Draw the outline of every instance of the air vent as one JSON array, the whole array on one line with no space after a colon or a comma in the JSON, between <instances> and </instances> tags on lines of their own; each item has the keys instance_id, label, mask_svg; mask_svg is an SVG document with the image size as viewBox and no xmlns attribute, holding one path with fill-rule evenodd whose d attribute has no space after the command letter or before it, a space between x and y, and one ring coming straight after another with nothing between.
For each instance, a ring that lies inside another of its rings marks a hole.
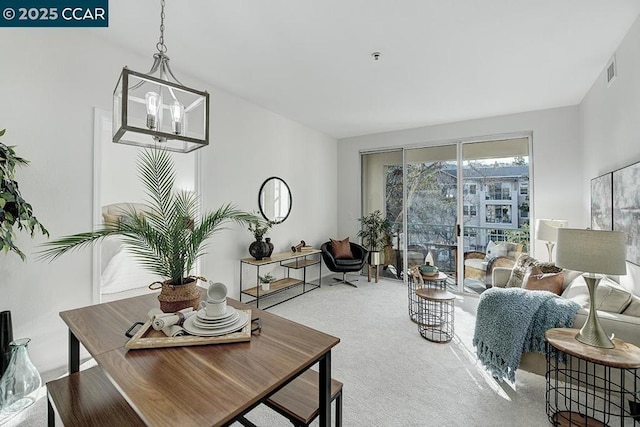
<instances>
[{"instance_id":1,"label":"air vent","mask_svg":"<svg viewBox=\"0 0 640 427\"><path fill-rule=\"evenodd\" d=\"M607 65L606 69L607 85L610 86L616 78L617 74L617 67L616 63L615 56L613 56Z\"/></svg>"}]
</instances>

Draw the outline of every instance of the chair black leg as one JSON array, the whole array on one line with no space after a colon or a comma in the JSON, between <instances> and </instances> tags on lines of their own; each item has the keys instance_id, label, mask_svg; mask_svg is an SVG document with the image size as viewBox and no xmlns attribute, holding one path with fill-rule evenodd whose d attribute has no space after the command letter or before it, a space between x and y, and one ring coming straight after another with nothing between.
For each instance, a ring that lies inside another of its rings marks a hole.
<instances>
[{"instance_id":1,"label":"chair black leg","mask_svg":"<svg viewBox=\"0 0 640 427\"><path fill-rule=\"evenodd\" d=\"M346 273L343 273L343 277L341 279L339 278L333 278L336 282L341 283L343 283L357 288L357 285L351 282L358 281L358 279L352 279L352 281L350 281L346 280ZM336 284L338 283L333 283Z\"/></svg>"}]
</instances>

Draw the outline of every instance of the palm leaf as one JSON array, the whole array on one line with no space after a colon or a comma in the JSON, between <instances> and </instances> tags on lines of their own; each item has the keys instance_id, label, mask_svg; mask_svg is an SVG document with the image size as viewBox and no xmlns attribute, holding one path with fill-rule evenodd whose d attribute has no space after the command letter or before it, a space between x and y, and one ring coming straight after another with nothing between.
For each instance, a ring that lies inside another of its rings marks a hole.
<instances>
[{"instance_id":1,"label":"palm leaf","mask_svg":"<svg viewBox=\"0 0 640 427\"><path fill-rule=\"evenodd\" d=\"M198 209L198 198L194 193L186 191L172 192L175 181L174 165L167 151L155 149L141 151L138 161L139 176L148 197L148 211L141 216L131 204L124 209L117 224L104 224L102 229L91 232L76 234L47 242L39 258L52 260L72 250L88 246L110 235L119 235L132 254L142 267L156 274L169 279L175 284L183 284L183 279L190 274L198 258L205 254L206 241L216 233L224 229L224 225L228 223L248 224L260 220L254 215L237 209L234 205L226 204L213 212L204 214L201 220L197 221Z\"/></svg>"}]
</instances>

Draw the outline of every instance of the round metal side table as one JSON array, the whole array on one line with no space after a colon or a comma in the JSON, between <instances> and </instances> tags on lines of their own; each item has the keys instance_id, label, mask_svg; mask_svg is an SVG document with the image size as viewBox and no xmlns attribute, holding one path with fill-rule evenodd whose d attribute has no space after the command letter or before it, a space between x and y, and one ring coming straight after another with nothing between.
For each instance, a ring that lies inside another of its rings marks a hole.
<instances>
[{"instance_id":1,"label":"round metal side table","mask_svg":"<svg viewBox=\"0 0 640 427\"><path fill-rule=\"evenodd\" d=\"M417 315L419 308L419 303L418 298L416 295L416 290L425 287L431 287L445 289L446 285L447 274L440 272L436 275L432 276L425 276L414 270L408 277L408 309L409 315L412 321L417 322Z\"/></svg>"},{"instance_id":2,"label":"round metal side table","mask_svg":"<svg viewBox=\"0 0 640 427\"><path fill-rule=\"evenodd\" d=\"M546 372L546 413L553 426L623 426L640 425L640 348L619 339L614 338L615 349L606 349L583 344L575 339L578 329L555 328L545 331L545 342L547 367Z\"/></svg>"},{"instance_id":3,"label":"round metal side table","mask_svg":"<svg viewBox=\"0 0 640 427\"><path fill-rule=\"evenodd\" d=\"M419 301L418 303L419 309L417 316L418 330L422 337L432 342L443 343L449 342L453 338L454 330L454 307L455 295L445 290L426 287L416 290L416 295Z\"/></svg>"}]
</instances>

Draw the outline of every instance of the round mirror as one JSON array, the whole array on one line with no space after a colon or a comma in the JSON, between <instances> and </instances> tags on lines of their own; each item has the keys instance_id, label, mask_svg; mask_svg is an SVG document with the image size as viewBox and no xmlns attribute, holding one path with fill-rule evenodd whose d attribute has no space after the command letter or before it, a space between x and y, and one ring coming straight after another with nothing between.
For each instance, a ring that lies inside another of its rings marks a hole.
<instances>
[{"instance_id":1,"label":"round mirror","mask_svg":"<svg viewBox=\"0 0 640 427\"><path fill-rule=\"evenodd\" d=\"M277 177L269 177L262 185L259 191L259 206L261 214L267 220L277 224L282 223L290 214L292 203L292 197L290 189L285 181Z\"/></svg>"}]
</instances>

